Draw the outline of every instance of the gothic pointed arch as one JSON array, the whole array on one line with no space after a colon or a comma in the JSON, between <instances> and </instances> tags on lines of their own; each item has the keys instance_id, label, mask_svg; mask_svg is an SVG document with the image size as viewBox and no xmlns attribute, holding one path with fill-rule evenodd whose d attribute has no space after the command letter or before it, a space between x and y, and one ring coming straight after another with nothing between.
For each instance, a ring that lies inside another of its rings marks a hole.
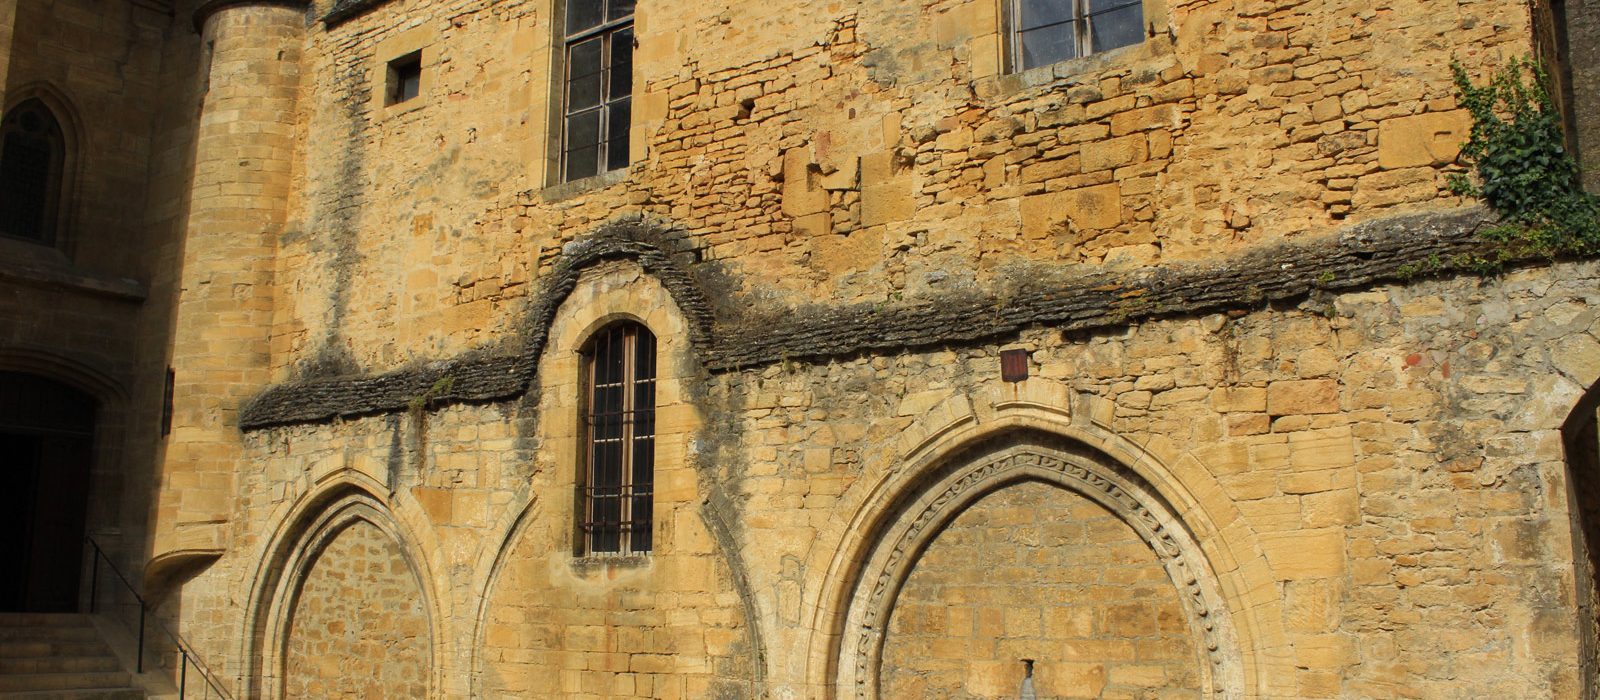
<instances>
[{"instance_id":1,"label":"gothic pointed arch","mask_svg":"<svg viewBox=\"0 0 1600 700\"><path fill-rule=\"evenodd\" d=\"M438 603L425 562L407 528L372 491L353 480L339 480L304 501L276 537L256 578L244 638L244 696L265 698L302 697L325 694L379 697L420 697L436 694L439 663Z\"/></svg>"},{"instance_id":2,"label":"gothic pointed arch","mask_svg":"<svg viewBox=\"0 0 1600 700\"><path fill-rule=\"evenodd\" d=\"M32 83L7 92L8 100L0 120L0 236L47 246L64 247L68 246L79 154L83 151L81 129L72 104L61 91L46 83Z\"/></svg>"}]
</instances>

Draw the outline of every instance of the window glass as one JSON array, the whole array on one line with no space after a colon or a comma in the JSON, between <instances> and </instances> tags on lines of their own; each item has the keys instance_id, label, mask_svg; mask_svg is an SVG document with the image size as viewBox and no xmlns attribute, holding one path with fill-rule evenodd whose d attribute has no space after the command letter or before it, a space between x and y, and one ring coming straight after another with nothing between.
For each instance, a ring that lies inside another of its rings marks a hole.
<instances>
[{"instance_id":1,"label":"window glass","mask_svg":"<svg viewBox=\"0 0 1600 700\"><path fill-rule=\"evenodd\" d=\"M1141 42L1144 38L1143 17L1143 0L1012 0L1011 58L1015 69L1027 69Z\"/></svg>"},{"instance_id":2,"label":"window glass","mask_svg":"<svg viewBox=\"0 0 1600 700\"><path fill-rule=\"evenodd\" d=\"M594 28L602 24L602 18L604 14L603 0L569 0L566 7L566 34L570 35Z\"/></svg>"},{"instance_id":3,"label":"window glass","mask_svg":"<svg viewBox=\"0 0 1600 700\"><path fill-rule=\"evenodd\" d=\"M625 99L611 106L607 138L607 170L626 167L629 161L629 127L631 115L631 105L630 100Z\"/></svg>"},{"instance_id":4,"label":"window glass","mask_svg":"<svg viewBox=\"0 0 1600 700\"><path fill-rule=\"evenodd\" d=\"M607 98L613 100L630 96L632 92L632 70L633 36L632 27L616 31L611 37L610 87L607 93Z\"/></svg>"},{"instance_id":5,"label":"window glass","mask_svg":"<svg viewBox=\"0 0 1600 700\"><path fill-rule=\"evenodd\" d=\"M1022 68L1029 68L1051 64L1077 56L1077 46L1071 24L1023 32L1020 36Z\"/></svg>"},{"instance_id":6,"label":"window glass","mask_svg":"<svg viewBox=\"0 0 1600 700\"><path fill-rule=\"evenodd\" d=\"M1090 42L1092 51L1103 51L1139 43L1143 40L1142 9L1138 4L1131 4L1094 15L1090 19L1091 38Z\"/></svg>"},{"instance_id":7,"label":"window glass","mask_svg":"<svg viewBox=\"0 0 1600 700\"><path fill-rule=\"evenodd\" d=\"M0 235L48 244L54 242L54 211L58 205L65 152L63 135L58 122L39 100L29 100L15 107L0 123L0 188Z\"/></svg>"},{"instance_id":8,"label":"window glass","mask_svg":"<svg viewBox=\"0 0 1600 700\"><path fill-rule=\"evenodd\" d=\"M1020 15L1018 26L1018 30L1026 30L1048 25L1069 21L1075 18L1074 7L1074 0L1018 0L1019 4L1018 8Z\"/></svg>"},{"instance_id":9,"label":"window glass","mask_svg":"<svg viewBox=\"0 0 1600 700\"><path fill-rule=\"evenodd\" d=\"M564 91L561 178L567 182L626 167L630 159L628 140L630 122L634 36L631 17L635 4L633 0L569 0L567 32L581 35L567 41Z\"/></svg>"},{"instance_id":10,"label":"window glass","mask_svg":"<svg viewBox=\"0 0 1600 700\"><path fill-rule=\"evenodd\" d=\"M630 16L635 12L636 0L610 0L607 16L608 21L623 19Z\"/></svg>"},{"instance_id":11,"label":"window glass","mask_svg":"<svg viewBox=\"0 0 1600 700\"><path fill-rule=\"evenodd\" d=\"M653 499L655 380L655 340L648 330L638 324L629 322L603 330L593 341L587 358L590 392L586 454L589 460L586 481L580 488L582 521L583 553L648 553L653 547Z\"/></svg>"}]
</instances>

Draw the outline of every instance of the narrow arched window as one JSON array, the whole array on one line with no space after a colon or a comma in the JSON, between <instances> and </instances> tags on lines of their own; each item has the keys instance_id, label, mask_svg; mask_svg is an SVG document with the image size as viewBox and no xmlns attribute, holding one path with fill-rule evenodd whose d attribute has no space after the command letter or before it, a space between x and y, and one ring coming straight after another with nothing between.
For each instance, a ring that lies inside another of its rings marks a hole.
<instances>
[{"instance_id":1,"label":"narrow arched window","mask_svg":"<svg viewBox=\"0 0 1600 700\"><path fill-rule=\"evenodd\" d=\"M631 321L608 326L592 339L585 354L587 384L584 428L585 478L580 487L582 553L642 554L652 551L656 363L655 338L643 325Z\"/></svg>"},{"instance_id":2,"label":"narrow arched window","mask_svg":"<svg viewBox=\"0 0 1600 700\"><path fill-rule=\"evenodd\" d=\"M45 244L54 244L55 238L65 159L65 140L58 119L40 100L30 99L13 107L0 122L0 235Z\"/></svg>"}]
</instances>

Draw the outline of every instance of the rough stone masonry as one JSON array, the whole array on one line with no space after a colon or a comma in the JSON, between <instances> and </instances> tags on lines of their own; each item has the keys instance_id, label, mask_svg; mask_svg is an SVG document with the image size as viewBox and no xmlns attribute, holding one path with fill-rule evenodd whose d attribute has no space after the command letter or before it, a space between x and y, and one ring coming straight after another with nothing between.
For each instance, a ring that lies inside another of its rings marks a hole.
<instances>
[{"instance_id":1,"label":"rough stone masonry","mask_svg":"<svg viewBox=\"0 0 1600 700\"><path fill-rule=\"evenodd\" d=\"M1596 24L1585 4L1486 0L1141 0L1136 42L1021 71L1014 62L1022 19L1002 0L641 0L631 10L630 62L608 148L627 149L626 167L567 182L571 0L0 1L5 107L36 96L59 115L72 165L59 246L25 244L0 270L0 365L96 390L102 406L88 531L109 545L234 697L645 698L1015 698L1030 667L1038 698L1592 697L1600 687L1596 606L1600 262L1527 259L1489 276L1467 268L1495 216L1447 187L1472 120L1456 103L1448 65L1457 60L1476 80L1533 51L1555 58L1566 105L1591 104L1592 67L1566 28ZM627 398L626 478L651 545L615 552L592 546L604 429L595 337L622 326L649 330L654 351L618 363L643 389ZM1572 108L1574 145L1588 164L1592 117ZM1002 350L1026 353L1026 379L1001 378Z\"/></svg>"}]
</instances>

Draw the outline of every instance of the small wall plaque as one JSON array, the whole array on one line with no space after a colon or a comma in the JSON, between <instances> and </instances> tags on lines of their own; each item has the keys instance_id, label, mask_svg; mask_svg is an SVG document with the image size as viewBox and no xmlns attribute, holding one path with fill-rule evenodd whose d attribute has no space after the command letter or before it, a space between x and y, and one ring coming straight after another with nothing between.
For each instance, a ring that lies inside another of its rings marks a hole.
<instances>
[{"instance_id":1,"label":"small wall plaque","mask_svg":"<svg viewBox=\"0 0 1600 700\"><path fill-rule=\"evenodd\" d=\"M1029 352L1024 349L1001 350L1000 357L1001 361L1002 379L1007 382L1019 382L1027 379L1029 375Z\"/></svg>"}]
</instances>

